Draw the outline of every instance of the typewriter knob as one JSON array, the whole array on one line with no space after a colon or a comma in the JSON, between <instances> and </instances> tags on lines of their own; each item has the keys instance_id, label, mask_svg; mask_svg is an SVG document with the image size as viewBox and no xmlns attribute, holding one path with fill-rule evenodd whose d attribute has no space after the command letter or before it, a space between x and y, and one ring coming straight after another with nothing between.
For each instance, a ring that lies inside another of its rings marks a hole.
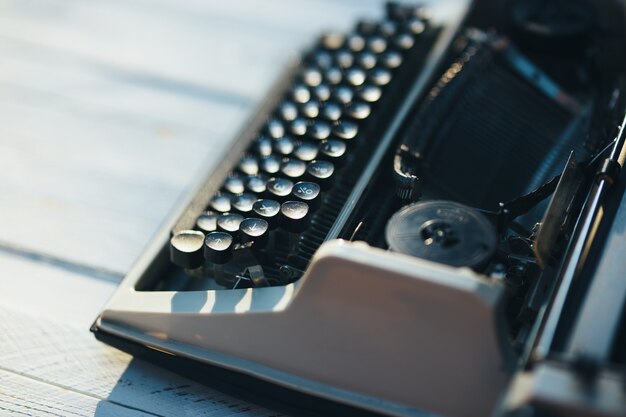
<instances>
[{"instance_id":1,"label":"typewriter knob","mask_svg":"<svg viewBox=\"0 0 626 417\"><path fill-rule=\"evenodd\" d=\"M234 233L238 231L240 223L242 222L244 218L242 215L234 213L225 213L218 217L217 222L218 229L224 232Z\"/></svg>"},{"instance_id":2,"label":"typewriter knob","mask_svg":"<svg viewBox=\"0 0 626 417\"><path fill-rule=\"evenodd\" d=\"M234 240L230 234L222 232L212 232L205 237L204 244L204 258L212 263L222 265L228 262L232 257L233 252Z\"/></svg>"},{"instance_id":3,"label":"typewriter knob","mask_svg":"<svg viewBox=\"0 0 626 417\"><path fill-rule=\"evenodd\" d=\"M217 230L217 220L219 215L211 211L207 211L199 215L196 221L196 228L205 233L209 233Z\"/></svg>"},{"instance_id":4,"label":"typewriter knob","mask_svg":"<svg viewBox=\"0 0 626 417\"><path fill-rule=\"evenodd\" d=\"M261 199L254 202L253 209L254 213L268 222L268 226L270 230L275 229L278 224L279 215L280 209L280 203L274 200L265 199Z\"/></svg>"},{"instance_id":5,"label":"typewriter knob","mask_svg":"<svg viewBox=\"0 0 626 417\"><path fill-rule=\"evenodd\" d=\"M269 225L267 221L259 218L247 218L240 223L240 239L242 243L253 242L254 248L259 249L265 247L268 241L268 237Z\"/></svg>"},{"instance_id":6,"label":"typewriter knob","mask_svg":"<svg viewBox=\"0 0 626 417\"><path fill-rule=\"evenodd\" d=\"M181 268L192 269L200 267L204 262L202 254L202 248L204 240L204 235L201 231L188 230L184 230L175 234L170 240L170 258L173 263Z\"/></svg>"},{"instance_id":7,"label":"typewriter knob","mask_svg":"<svg viewBox=\"0 0 626 417\"><path fill-rule=\"evenodd\" d=\"M486 217L473 208L451 201L433 200L413 204L405 207L392 216L386 227L386 239L391 250L413 256L457 267L465 266L475 268L479 268L487 263L495 253L497 242L496 230Z\"/></svg>"}]
</instances>

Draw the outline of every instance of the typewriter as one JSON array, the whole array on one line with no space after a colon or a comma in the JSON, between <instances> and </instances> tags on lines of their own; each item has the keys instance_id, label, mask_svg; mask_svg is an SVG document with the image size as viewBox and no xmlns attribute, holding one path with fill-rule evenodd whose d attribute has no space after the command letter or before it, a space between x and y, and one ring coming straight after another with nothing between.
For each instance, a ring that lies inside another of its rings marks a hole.
<instances>
[{"instance_id":1,"label":"typewriter","mask_svg":"<svg viewBox=\"0 0 626 417\"><path fill-rule=\"evenodd\" d=\"M417 4L389 2L376 21L358 21L350 33L324 33L283 76L216 168L207 172L148 246L92 326L96 338L131 353L241 393L298 405L290 411L316 410L323 415L454 416L625 416L626 412L626 203L623 165L626 158L626 6L618 1L552 0L467 1L451 0Z\"/></svg>"}]
</instances>

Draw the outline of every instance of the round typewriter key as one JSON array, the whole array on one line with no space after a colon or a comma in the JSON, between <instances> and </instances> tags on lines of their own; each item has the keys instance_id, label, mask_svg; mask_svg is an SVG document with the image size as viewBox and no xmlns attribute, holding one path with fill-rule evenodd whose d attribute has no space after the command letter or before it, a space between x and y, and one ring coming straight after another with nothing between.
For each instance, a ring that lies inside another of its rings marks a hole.
<instances>
[{"instance_id":1,"label":"round typewriter key","mask_svg":"<svg viewBox=\"0 0 626 417\"><path fill-rule=\"evenodd\" d=\"M333 98L337 101L342 104L347 104L351 102L353 98L354 94L353 89L350 87L342 85L337 87L333 92Z\"/></svg>"},{"instance_id":2,"label":"round typewriter key","mask_svg":"<svg viewBox=\"0 0 626 417\"><path fill-rule=\"evenodd\" d=\"M334 174L334 167L333 163L325 160L316 160L309 163L306 169L308 176L315 182L320 185L323 190L329 189L334 179L333 172Z\"/></svg>"},{"instance_id":3,"label":"round typewriter key","mask_svg":"<svg viewBox=\"0 0 626 417\"><path fill-rule=\"evenodd\" d=\"M233 238L229 233L221 232L213 232L208 234L204 240L204 258L212 263L222 265L228 262L232 258L234 242Z\"/></svg>"},{"instance_id":4,"label":"round typewriter key","mask_svg":"<svg viewBox=\"0 0 626 417\"><path fill-rule=\"evenodd\" d=\"M367 118L371 113L371 109L370 105L364 102L356 101L351 102L346 108L346 114L351 117L358 120L363 120Z\"/></svg>"},{"instance_id":5,"label":"round typewriter key","mask_svg":"<svg viewBox=\"0 0 626 417\"><path fill-rule=\"evenodd\" d=\"M217 222L218 214L208 211L199 215L196 221L196 228L201 231L205 233L209 233L217 230Z\"/></svg>"},{"instance_id":6,"label":"round typewriter key","mask_svg":"<svg viewBox=\"0 0 626 417\"><path fill-rule=\"evenodd\" d=\"M402 56L399 52L395 51L388 51L382 55L381 59L382 65L388 68L392 68L393 69L398 67L402 64L402 60L403 60Z\"/></svg>"},{"instance_id":7,"label":"round typewriter key","mask_svg":"<svg viewBox=\"0 0 626 417\"><path fill-rule=\"evenodd\" d=\"M352 68L346 72L346 78L348 82L349 83L353 86L359 86L363 84L365 82L366 78L366 74L364 70L357 68Z\"/></svg>"},{"instance_id":8,"label":"round typewriter key","mask_svg":"<svg viewBox=\"0 0 626 417\"><path fill-rule=\"evenodd\" d=\"M346 44L349 49L354 52L358 52L362 51L365 47L365 39L362 35L358 34L350 34L346 40Z\"/></svg>"},{"instance_id":9,"label":"round typewriter key","mask_svg":"<svg viewBox=\"0 0 626 417\"><path fill-rule=\"evenodd\" d=\"M335 60L338 66L345 69L348 68L352 67L354 64L354 57L353 53L347 50L340 50L335 53Z\"/></svg>"},{"instance_id":10,"label":"round typewriter key","mask_svg":"<svg viewBox=\"0 0 626 417\"><path fill-rule=\"evenodd\" d=\"M298 136L302 136L306 134L308 128L307 123L305 119L299 117L294 120L289 124L289 128L291 133Z\"/></svg>"},{"instance_id":11,"label":"round typewriter key","mask_svg":"<svg viewBox=\"0 0 626 417\"><path fill-rule=\"evenodd\" d=\"M306 163L300 160L292 158L284 158L281 164L281 173L290 178L298 178L302 176L306 171Z\"/></svg>"},{"instance_id":12,"label":"round typewriter key","mask_svg":"<svg viewBox=\"0 0 626 417\"><path fill-rule=\"evenodd\" d=\"M262 156L266 156L272 154L272 139L266 136L260 136L253 142L252 148L256 153Z\"/></svg>"},{"instance_id":13,"label":"round typewriter key","mask_svg":"<svg viewBox=\"0 0 626 417\"><path fill-rule=\"evenodd\" d=\"M199 231L189 230L184 230L175 234L170 240L170 261L181 268L190 269L194 269L203 265L204 261L202 254L202 248L205 237L203 233Z\"/></svg>"},{"instance_id":14,"label":"round typewriter key","mask_svg":"<svg viewBox=\"0 0 626 417\"><path fill-rule=\"evenodd\" d=\"M254 203L257 199L256 195L248 193L244 193L233 197L231 201L231 206L233 210L240 213L245 215L252 211L252 207Z\"/></svg>"},{"instance_id":15,"label":"round typewriter key","mask_svg":"<svg viewBox=\"0 0 626 417\"><path fill-rule=\"evenodd\" d=\"M316 68L304 68L302 75L303 82L310 87L314 87L319 85L322 81L322 73Z\"/></svg>"},{"instance_id":16,"label":"round typewriter key","mask_svg":"<svg viewBox=\"0 0 626 417\"><path fill-rule=\"evenodd\" d=\"M336 167L341 166L345 160L345 157L347 148L346 144L343 140L335 139L330 139L323 142L320 147L320 158L331 161Z\"/></svg>"},{"instance_id":17,"label":"round typewriter key","mask_svg":"<svg viewBox=\"0 0 626 417\"><path fill-rule=\"evenodd\" d=\"M325 122L321 121L314 121L309 128L308 132L311 137L315 139L322 140L328 138L331 132L331 128L329 124Z\"/></svg>"},{"instance_id":18,"label":"round typewriter key","mask_svg":"<svg viewBox=\"0 0 626 417\"><path fill-rule=\"evenodd\" d=\"M370 52L363 52L357 57L357 61L360 67L366 69L371 69L375 67L377 62L377 56Z\"/></svg>"},{"instance_id":19,"label":"round typewriter key","mask_svg":"<svg viewBox=\"0 0 626 417\"><path fill-rule=\"evenodd\" d=\"M332 56L329 52L322 50L315 50L310 57L310 60L321 69L325 69L329 68L332 64Z\"/></svg>"},{"instance_id":20,"label":"round typewriter key","mask_svg":"<svg viewBox=\"0 0 626 417\"><path fill-rule=\"evenodd\" d=\"M383 86L388 85L391 80L392 75L390 71L386 69L380 68L376 68L371 71L369 78L375 85L379 86Z\"/></svg>"},{"instance_id":21,"label":"round typewriter key","mask_svg":"<svg viewBox=\"0 0 626 417\"><path fill-rule=\"evenodd\" d=\"M259 166L261 170L267 173L272 174L277 173L280 169L280 157L277 155L270 155L265 157L260 158L259 162Z\"/></svg>"},{"instance_id":22,"label":"round typewriter key","mask_svg":"<svg viewBox=\"0 0 626 417\"><path fill-rule=\"evenodd\" d=\"M266 220L257 218L247 218L242 221L240 225L240 239L242 243L253 242L253 248L260 249L265 247L268 241L269 233L269 225Z\"/></svg>"},{"instance_id":23,"label":"round typewriter key","mask_svg":"<svg viewBox=\"0 0 626 417\"><path fill-rule=\"evenodd\" d=\"M372 103L377 102L381 98L382 94L382 89L375 85L366 84L362 88L358 90L357 95L363 100L367 102Z\"/></svg>"},{"instance_id":24,"label":"round typewriter key","mask_svg":"<svg viewBox=\"0 0 626 417\"><path fill-rule=\"evenodd\" d=\"M295 145L293 139L287 137L283 137L278 139L275 139L274 144L274 149L278 154L285 155L289 155L293 150Z\"/></svg>"},{"instance_id":25,"label":"round typewriter key","mask_svg":"<svg viewBox=\"0 0 626 417\"><path fill-rule=\"evenodd\" d=\"M343 75L340 69L336 67L332 67L325 71L324 78L330 85L336 85L340 83L342 81Z\"/></svg>"},{"instance_id":26,"label":"round typewriter key","mask_svg":"<svg viewBox=\"0 0 626 417\"><path fill-rule=\"evenodd\" d=\"M244 178L240 175L235 174L228 176L224 182L223 187L225 190L233 194L239 194L244 192Z\"/></svg>"},{"instance_id":27,"label":"round typewriter key","mask_svg":"<svg viewBox=\"0 0 626 417\"><path fill-rule=\"evenodd\" d=\"M357 135L358 131L358 126L354 123L346 121L341 121L336 125L334 126L333 133L339 137L343 139L353 139Z\"/></svg>"},{"instance_id":28,"label":"round typewriter key","mask_svg":"<svg viewBox=\"0 0 626 417\"><path fill-rule=\"evenodd\" d=\"M387 46L387 41L381 36L375 35L368 39L367 44L368 49L373 52L378 54L382 53L386 50Z\"/></svg>"},{"instance_id":29,"label":"round typewriter key","mask_svg":"<svg viewBox=\"0 0 626 417\"><path fill-rule=\"evenodd\" d=\"M361 34L366 35L371 35L375 34L378 28L378 22L371 20L361 20L357 23L356 27L357 31Z\"/></svg>"},{"instance_id":30,"label":"round typewriter key","mask_svg":"<svg viewBox=\"0 0 626 417\"><path fill-rule=\"evenodd\" d=\"M280 204L278 201L266 199L260 199L255 202L253 206L253 211L254 213L267 221L270 229L274 229L278 224L279 215L280 209Z\"/></svg>"},{"instance_id":31,"label":"round typewriter key","mask_svg":"<svg viewBox=\"0 0 626 417\"><path fill-rule=\"evenodd\" d=\"M320 207L321 203L321 189L319 185L315 183L306 181L295 183L292 193L296 200L300 200L306 202L309 206L312 211L316 210Z\"/></svg>"},{"instance_id":32,"label":"round typewriter key","mask_svg":"<svg viewBox=\"0 0 626 417\"><path fill-rule=\"evenodd\" d=\"M231 195L219 192L213 196L211 200L209 205L212 210L223 213L231 211Z\"/></svg>"},{"instance_id":33,"label":"round typewriter key","mask_svg":"<svg viewBox=\"0 0 626 417\"><path fill-rule=\"evenodd\" d=\"M251 155L245 155L241 160L239 164L239 170L244 173L248 175L256 175L259 171L259 167L257 159Z\"/></svg>"},{"instance_id":34,"label":"round typewriter key","mask_svg":"<svg viewBox=\"0 0 626 417\"><path fill-rule=\"evenodd\" d=\"M287 121L291 121L296 118L298 114L298 110L296 104L291 101L285 101L280 104L278 109L278 113L283 120Z\"/></svg>"},{"instance_id":35,"label":"round typewriter key","mask_svg":"<svg viewBox=\"0 0 626 417\"><path fill-rule=\"evenodd\" d=\"M386 3L386 12L388 17L394 20L404 20L408 18L411 13L410 6L396 2L391 1Z\"/></svg>"},{"instance_id":36,"label":"round typewriter key","mask_svg":"<svg viewBox=\"0 0 626 417\"><path fill-rule=\"evenodd\" d=\"M419 35L419 34L423 33L426 28L426 25L421 19L417 18L412 18L407 22L406 26L409 31L415 35Z\"/></svg>"},{"instance_id":37,"label":"round typewriter key","mask_svg":"<svg viewBox=\"0 0 626 417\"><path fill-rule=\"evenodd\" d=\"M246 189L251 192L260 195L266 191L266 187L267 179L263 178L260 174L256 176L251 176L247 179L246 184ZM277 166L279 170L280 163L278 160Z\"/></svg>"},{"instance_id":38,"label":"round typewriter key","mask_svg":"<svg viewBox=\"0 0 626 417\"><path fill-rule=\"evenodd\" d=\"M393 42L396 47L402 50L407 50L413 47L414 43L414 39L412 35L408 33L399 33L399 34L395 36Z\"/></svg>"},{"instance_id":39,"label":"round typewriter key","mask_svg":"<svg viewBox=\"0 0 626 417\"><path fill-rule=\"evenodd\" d=\"M269 135L273 138L280 138L285 135L285 130L282 122L276 119L270 119L266 124L266 129Z\"/></svg>"},{"instance_id":40,"label":"round typewriter key","mask_svg":"<svg viewBox=\"0 0 626 417\"><path fill-rule=\"evenodd\" d=\"M334 102L328 102L324 104L321 110L322 117L328 120L332 121L336 121L340 119L342 114L342 110L341 106Z\"/></svg>"},{"instance_id":41,"label":"round typewriter key","mask_svg":"<svg viewBox=\"0 0 626 417\"><path fill-rule=\"evenodd\" d=\"M266 183L267 191L268 195L272 198L280 201L285 199L291 192L293 188L293 182L290 180L282 178L272 178Z\"/></svg>"},{"instance_id":42,"label":"round typewriter key","mask_svg":"<svg viewBox=\"0 0 626 417\"><path fill-rule=\"evenodd\" d=\"M329 32L321 35L321 45L325 48L331 50L339 49L343 45L345 37L342 33L336 32Z\"/></svg>"},{"instance_id":43,"label":"round typewriter key","mask_svg":"<svg viewBox=\"0 0 626 417\"><path fill-rule=\"evenodd\" d=\"M310 141L304 141L297 145L293 153L295 157L302 161L310 161L314 160L317 156L318 152L318 144Z\"/></svg>"},{"instance_id":44,"label":"round typewriter key","mask_svg":"<svg viewBox=\"0 0 626 417\"><path fill-rule=\"evenodd\" d=\"M300 233L304 231L308 225L309 219L309 205L300 201L288 201L281 204L280 213L280 222L282 227L286 230L293 233Z\"/></svg>"},{"instance_id":45,"label":"round typewriter key","mask_svg":"<svg viewBox=\"0 0 626 417\"><path fill-rule=\"evenodd\" d=\"M218 229L224 232L234 233L239 230L239 226L241 222L244 218L242 215L235 213L225 213L218 217L217 222Z\"/></svg>"},{"instance_id":46,"label":"round typewriter key","mask_svg":"<svg viewBox=\"0 0 626 417\"><path fill-rule=\"evenodd\" d=\"M314 88L312 90L314 97L318 100L322 102L326 101L330 98L331 94L331 90L329 86L326 84L322 83Z\"/></svg>"},{"instance_id":47,"label":"round typewriter key","mask_svg":"<svg viewBox=\"0 0 626 417\"><path fill-rule=\"evenodd\" d=\"M306 85L302 84L296 84L293 88L292 95L293 93L293 98L296 103L301 103L299 104L305 103L310 100L311 96L310 97L310 92Z\"/></svg>"},{"instance_id":48,"label":"round typewriter key","mask_svg":"<svg viewBox=\"0 0 626 417\"><path fill-rule=\"evenodd\" d=\"M393 36L396 33L397 29L397 25L394 21L389 19L384 19L379 26L379 32L382 36L387 37Z\"/></svg>"},{"instance_id":49,"label":"round typewriter key","mask_svg":"<svg viewBox=\"0 0 626 417\"><path fill-rule=\"evenodd\" d=\"M301 111L304 116L311 119L318 117L320 109L318 103L314 101L309 101L301 106Z\"/></svg>"}]
</instances>

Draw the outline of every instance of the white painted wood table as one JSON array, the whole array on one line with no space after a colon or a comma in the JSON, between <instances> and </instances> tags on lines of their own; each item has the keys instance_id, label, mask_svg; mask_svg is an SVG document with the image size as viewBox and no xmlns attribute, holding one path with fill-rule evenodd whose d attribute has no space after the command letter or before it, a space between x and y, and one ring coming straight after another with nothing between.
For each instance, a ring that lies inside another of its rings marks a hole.
<instances>
[{"instance_id":1,"label":"white painted wood table","mask_svg":"<svg viewBox=\"0 0 626 417\"><path fill-rule=\"evenodd\" d=\"M237 399L163 370L97 342L87 329L99 310L201 167L213 164L288 61L324 28L347 29L357 16L377 16L382 12L381 0L213 1L203 0L0 0L0 415L102 416L271 416L279 413Z\"/></svg>"}]
</instances>

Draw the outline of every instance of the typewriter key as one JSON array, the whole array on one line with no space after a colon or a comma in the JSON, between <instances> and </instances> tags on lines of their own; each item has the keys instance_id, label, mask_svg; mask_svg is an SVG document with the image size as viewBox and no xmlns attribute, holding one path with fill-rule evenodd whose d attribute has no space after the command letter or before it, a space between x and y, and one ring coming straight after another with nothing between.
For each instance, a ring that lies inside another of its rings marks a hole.
<instances>
[{"instance_id":1,"label":"typewriter key","mask_svg":"<svg viewBox=\"0 0 626 417\"><path fill-rule=\"evenodd\" d=\"M322 73L316 68L309 68L304 69L302 73L302 78L305 84L310 87L315 87L319 85L322 81Z\"/></svg>"},{"instance_id":2,"label":"typewriter key","mask_svg":"<svg viewBox=\"0 0 626 417\"><path fill-rule=\"evenodd\" d=\"M266 187L267 179L260 175L255 176L250 176L247 180L245 185L247 190L258 195L262 194L266 191ZM278 160L277 165L278 169L280 163Z\"/></svg>"},{"instance_id":3,"label":"typewriter key","mask_svg":"<svg viewBox=\"0 0 626 417\"><path fill-rule=\"evenodd\" d=\"M311 137L315 139L322 140L328 138L331 132L331 128L329 124L323 121L318 121L313 122L309 127L308 132Z\"/></svg>"},{"instance_id":4,"label":"typewriter key","mask_svg":"<svg viewBox=\"0 0 626 417\"><path fill-rule=\"evenodd\" d=\"M334 90L332 95L335 100L342 104L347 104L351 102L353 98L354 94L353 89L350 87L341 85L343 86L339 86Z\"/></svg>"},{"instance_id":5,"label":"typewriter key","mask_svg":"<svg viewBox=\"0 0 626 417\"><path fill-rule=\"evenodd\" d=\"M291 101L285 101L280 104L278 109L278 113L283 120L287 121L291 121L295 119L298 115L298 111L297 107L295 103Z\"/></svg>"},{"instance_id":6,"label":"typewriter key","mask_svg":"<svg viewBox=\"0 0 626 417\"><path fill-rule=\"evenodd\" d=\"M223 188L227 191L233 194L239 194L244 192L244 178L239 174L232 174L224 180Z\"/></svg>"},{"instance_id":7,"label":"typewriter key","mask_svg":"<svg viewBox=\"0 0 626 417\"><path fill-rule=\"evenodd\" d=\"M372 103L377 102L381 98L382 94L382 89L376 85L366 84L361 87L357 92L358 97L367 102Z\"/></svg>"},{"instance_id":8,"label":"typewriter key","mask_svg":"<svg viewBox=\"0 0 626 417\"><path fill-rule=\"evenodd\" d=\"M281 173L287 177L293 179L301 177L306 171L306 163L300 160L293 158L284 158L281 164Z\"/></svg>"},{"instance_id":9,"label":"typewriter key","mask_svg":"<svg viewBox=\"0 0 626 417\"><path fill-rule=\"evenodd\" d=\"M296 201L300 200L307 203L311 211L316 211L320 207L321 203L321 190L319 185L315 183L306 181L295 183L292 193Z\"/></svg>"},{"instance_id":10,"label":"typewriter key","mask_svg":"<svg viewBox=\"0 0 626 417\"><path fill-rule=\"evenodd\" d=\"M378 27L378 23L376 21L370 20L361 20L357 23L356 28L356 29L360 34L367 35L374 35L377 31Z\"/></svg>"},{"instance_id":11,"label":"typewriter key","mask_svg":"<svg viewBox=\"0 0 626 417\"><path fill-rule=\"evenodd\" d=\"M270 156L263 157L259 159L259 166L262 171L271 174L277 173L280 169L280 157L277 155L268 155Z\"/></svg>"},{"instance_id":12,"label":"typewriter key","mask_svg":"<svg viewBox=\"0 0 626 417\"><path fill-rule=\"evenodd\" d=\"M266 124L266 129L269 136L276 139L284 136L285 132L284 126L283 126L282 122L276 119L270 119Z\"/></svg>"},{"instance_id":13,"label":"typewriter key","mask_svg":"<svg viewBox=\"0 0 626 417\"><path fill-rule=\"evenodd\" d=\"M238 167L241 172L248 175L257 175L259 171L259 167L257 159L251 155L245 155L241 160Z\"/></svg>"},{"instance_id":14,"label":"typewriter key","mask_svg":"<svg viewBox=\"0 0 626 417\"><path fill-rule=\"evenodd\" d=\"M321 113L322 117L330 121L336 121L340 119L342 114L342 110L341 106L334 102L328 102L321 108Z\"/></svg>"},{"instance_id":15,"label":"typewriter key","mask_svg":"<svg viewBox=\"0 0 626 417\"><path fill-rule=\"evenodd\" d=\"M323 190L327 190L331 187L334 180L334 167L333 163L325 160L316 160L309 163L306 169L307 174L311 180L320 185Z\"/></svg>"},{"instance_id":16,"label":"typewriter key","mask_svg":"<svg viewBox=\"0 0 626 417\"><path fill-rule=\"evenodd\" d=\"M266 185L267 189L267 193L270 198L281 201L287 198L291 192L293 188L293 182L290 180L282 178L272 178L268 180Z\"/></svg>"},{"instance_id":17,"label":"typewriter key","mask_svg":"<svg viewBox=\"0 0 626 417\"><path fill-rule=\"evenodd\" d=\"M392 69L397 68L401 65L403 60L402 56L399 52L395 51L388 51L382 55L381 59L382 65L388 68Z\"/></svg>"},{"instance_id":18,"label":"typewriter key","mask_svg":"<svg viewBox=\"0 0 626 417\"><path fill-rule=\"evenodd\" d=\"M360 54L359 54L357 58L357 61L360 67L367 70L371 69L375 67L377 62L377 58L376 55L370 52L364 52Z\"/></svg>"},{"instance_id":19,"label":"typewriter key","mask_svg":"<svg viewBox=\"0 0 626 417\"><path fill-rule=\"evenodd\" d=\"M369 104L364 102L354 101L346 107L346 114L354 119L360 120L364 120L369 116L371 112L371 108Z\"/></svg>"},{"instance_id":20,"label":"typewriter key","mask_svg":"<svg viewBox=\"0 0 626 417\"><path fill-rule=\"evenodd\" d=\"M289 233L289 248L290 256L297 254L299 244L300 234L306 230L310 222L310 212L308 204L301 201L287 201L281 205L280 212L280 223L282 228Z\"/></svg>"},{"instance_id":21,"label":"typewriter key","mask_svg":"<svg viewBox=\"0 0 626 417\"><path fill-rule=\"evenodd\" d=\"M368 49L373 52L378 54L382 53L386 50L387 46L387 41L381 36L376 35L368 39L367 44Z\"/></svg>"},{"instance_id":22,"label":"typewriter key","mask_svg":"<svg viewBox=\"0 0 626 417\"><path fill-rule=\"evenodd\" d=\"M295 144L292 138L286 137L282 137L274 140L274 148L275 152L281 155L287 155L292 154Z\"/></svg>"},{"instance_id":23,"label":"typewriter key","mask_svg":"<svg viewBox=\"0 0 626 417\"><path fill-rule=\"evenodd\" d=\"M247 218L242 221L240 225L240 241L243 243L253 242L253 249L262 249L267 245L269 237L269 225L266 220L257 218Z\"/></svg>"},{"instance_id":24,"label":"typewriter key","mask_svg":"<svg viewBox=\"0 0 626 417\"><path fill-rule=\"evenodd\" d=\"M363 84L365 82L366 78L366 74L364 70L357 68L352 68L346 72L346 78L348 82L349 83L353 86L359 86Z\"/></svg>"},{"instance_id":25,"label":"typewriter key","mask_svg":"<svg viewBox=\"0 0 626 417\"><path fill-rule=\"evenodd\" d=\"M297 158L302 161L310 161L314 160L317 156L319 148L317 143L310 141L304 141L298 144L294 150L293 155Z\"/></svg>"},{"instance_id":26,"label":"typewriter key","mask_svg":"<svg viewBox=\"0 0 626 417\"><path fill-rule=\"evenodd\" d=\"M329 50L333 50L338 49L344 44L344 35L340 33L336 32L329 32L321 35L321 45L325 48Z\"/></svg>"},{"instance_id":27,"label":"typewriter key","mask_svg":"<svg viewBox=\"0 0 626 417\"><path fill-rule=\"evenodd\" d=\"M196 228L206 234L217 230L217 219L219 215L211 211L207 211L199 215L196 221Z\"/></svg>"},{"instance_id":28,"label":"typewriter key","mask_svg":"<svg viewBox=\"0 0 626 417\"><path fill-rule=\"evenodd\" d=\"M257 198L254 194L244 193L239 195L235 196L231 199L231 206L233 210L244 215L248 214L252 211L252 207Z\"/></svg>"},{"instance_id":29,"label":"typewriter key","mask_svg":"<svg viewBox=\"0 0 626 417\"><path fill-rule=\"evenodd\" d=\"M239 226L241 222L245 218L241 215L236 213L225 213L219 216L217 220L217 224L218 230L225 232L231 233L235 233L239 230Z\"/></svg>"},{"instance_id":30,"label":"typewriter key","mask_svg":"<svg viewBox=\"0 0 626 417\"><path fill-rule=\"evenodd\" d=\"M330 98L331 94L331 90L329 86L326 84L322 83L317 86L312 90L313 94L314 97L318 100L322 102L326 101Z\"/></svg>"},{"instance_id":31,"label":"typewriter key","mask_svg":"<svg viewBox=\"0 0 626 417\"><path fill-rule=\"evenodd\" d=\"M349 49L354 52L358 52L362 51L365 47L366 41L365 43L365 39L362 35L358 34L351 34L347 39L346 44Z\"/></svg>"},{"instance_id":32,"label":"typewriter key","mask_svg":"<svg viewBox=\"0 0 626 417\"><path fill-rule=\"evenodd\" d=\"M318 103L314 101L309 101L301 106L300 109L301 109L301 113L306 117L312 119L318 117L320 109Z\"/></svg>"},{"instance_id":33,"label":"typewriter key","mask_svg":"<svg viewBox=\"0 0 626 417\"><path fill-rule=\"evenodd\" d=\"M376 68L370 73L368 78L372 81L373 84L380 86L384 86L388 84L391 80L392 76L390 71L386 69L380 68Z\"/></svg>"},{"instance_id":34,"label":"typewriter key","mask_svg":"<svg viewBox=\"0 0 626 417\"><path fill-rule=\"evenodd\" d=\"M347 148L346 144L343 140L337 139L330 139L323 142L320 147L320 159L327 160L331 161L335 167L339 168L345 161L346 152Z\"/></svg>"},{"instance_id":35,"label":"typewriter key","mask_svg":"<svg viewBox=\"0 0 626 417\"><path fill-rule=\"evenodd\" d=\"M329 68L332 64L332 55L327 51L321 50L317 50L312 53L310 57L310 61L321 69L325 69Z\"/></svg>"},{"instance_id":36,"label":"typewriter key","mask_svg":"<svg viewBox=\"0 0 626 417\"><path fill-rule=\"evenodd\" d=\"M298 136L302 136L306 134L308 126L306 120L302 118L299 117L290 122L289 127L291 133Z\"/></svg>"},{"instance_id":37,"label":"typewriter key","mask_svg":"<svg viewBox=\"0 0 626 417\"><path fill-rule=\"evenodd\" d=\"M353 139L357 135L358 131L358 126L354 123L347 121L341 121L336 125L335 125L333 129L333 133L337 136L343 139Z\"/></svg>"},{"instance_id":38,"label":"typewriter key","mask_svg":"<svg viewBox=\"0 0 626 417\"><path fill-rule=\"evenodd\" d=\"M176 265L185 269L194 269L203 265L204 261L202 254L202 248L204 240L204 235L201 231L188 230L184 230L175 234L170 240L170 260Z\"/></svg>"},{"instance_id":39,"label":"typewriter key","mask_svg":"<svg viewBox=\"0 0 626 417\"><path fill-rule=\"evenodd\" d=\"M228 233L220 232L212 232L205 237L204 244L204 258L213 264L214 268L214 277L219 283L227 284L227 280L224 274L224 264L228 263L232 258L233 254L234 240L232 236Z\"/></svg>"},{"instance_id":40,"label":"typewriter key","mask_svg":"<svg viewBox=\"0 0 626 417\"><path fill-rule=\"evenodd\" d=\"M269 228L271 230L275 229L278 225L279 220L280 204L278 201L266 199L260 199L255 202L253 206L253 212L268 222Z\"/></svg>"},{"instance_id":41,"label":"typewriter key","mask_svg":"<svg viewBox=\"0 0 626 417\"><path fill-rule=\"evenodd\" d=\"M354 56L352 52L347 50L340 50L335 53L335 60L338 66L344 69L351 68L354 64Z\"/></svg>"},{"instance_id":42,"label":"typewriter key","mask_svg":"<svg viewBox=\"0 0 626 417\"><path fill-rule=\"evenodd\" d=\"M212 198L210 202L209 206L212 210L223 213L231 211L231 197L233 196L225 193L217 192Z\"/></svg>"},{"instance_id":43,"label":"typewriter key","mask_svg":"<svg viewBox=\"0 0 626 417\"><path fill-rule=\"evenodd\" d=\"M324 76L325 81L326 81L331 85L337 85L342 81L343 75L340 69L336 67L331 67L325 71Z\"/></svg>"},{"instance_id":44,"label":"typewriter key","mask_svg":"<svg viewBox=\"0 0 626 417\"><path fill-rule=\"evenodd\" d=\"M310 100L311 96L310 97L310 92L307 86L303 84L302 84L297 83L293 88L292 95L293 93L293 98L295 102L301 104L305 103Z\"/></svg>"},{"instance_id":45,"label":"typewriter key","mask_svg":"<svg viewBox=\"0 0 626 417\"><path fill-rule=\"evenodd\" d=\"M426 28L426 25L421 19L417 18L412 18L407 22L406 26L409 31L415 35L418 35L424 32Z\"/></svg>"},{"instance_id":46,"label":"typewriter key","mask_svg":"<svg viewBox=\"0 0 626 417\"><path fill-rule=\"evenodd\" d=\"M379 26L379 30L378 30L381 35L387 38L392 36L396 33L397 29L397 25L395 21L388 19L384 19Z\"/></svg>"},{"instance_id":47,"label":"typewriter key","mask_svg":"<svg viewBox=\"0 0 626 417\"><path fill-rule=\"evenodd\" d=\"M407 50L413 47L414 43L414 39L412 35L408 33L404 32L399 34L394 37L393 42L396 47L402 50Z\"/></svg>"}]
</instances>

